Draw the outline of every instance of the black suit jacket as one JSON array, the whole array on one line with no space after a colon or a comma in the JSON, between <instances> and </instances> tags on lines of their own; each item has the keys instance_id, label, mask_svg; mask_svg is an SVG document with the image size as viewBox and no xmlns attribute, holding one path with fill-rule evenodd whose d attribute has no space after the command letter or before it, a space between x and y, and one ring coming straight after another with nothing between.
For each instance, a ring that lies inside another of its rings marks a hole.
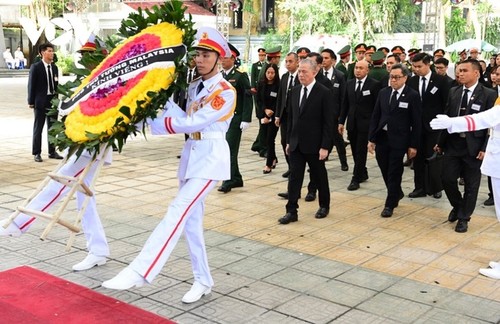
<instances>
[{"instance_id":1,"label":"black suit jacket","mask_svg":"<svg viewBox=\"0 0 500 324\"><path fill-rule=\"evenodd\" d=\"M422 114L423 130L430 132L434 131L430 126L430 121L438 114L443 114L445 110L450 86L446 77L437 74L433 72L431 75L430 80L426 80L427 83L426 90L422 98ZM420 76L413 76L407 83L407 85L419 93L420 81Z\"/></svg>"},{"instance_id":2,"label":"black suit jacket","mask_svg":"<svg viewBox=\"0 0 500 324\"><path fill-rule=\"evenodd\" d=\"M288 112L288 120L287 141L290 151L298 149L305 154L318 154L320 148L328 150L332 147L333 143L334 114L329 102L331 99L331 91L320 83L316 82L309 93L303 112L299 112L299 104L302 85L297 86L292 89L290 105Z\"/></svg>"},{"instance_id":3,"label":"black suit jacket","mask_svg":"<svg viewBox=\"0 0 500 324\"><path fill-rule=\"evenodd\" d=\"M357 86L357 80L356 78L348 80L346 86L346 93L338 123L344 125L348 118L347 129L349 132L354 130L368 132L372 114L380 88L380 83L374 79L367 77L362 88L362 94L360 98L356 98L355 90Z\"/></svg>"},{"instance_id":4,"label":"black suit jacket","mask_svg":"<svg viewBox=\"0 0 500 324\"><path fill-rule=\"evenodd\" d=\"M334 68L333 70L333 75L329 75L324 78L328 79L331 83L333 88L332 90L333 94L334 106L334 111L337 121L340 115L342 104L345 100L346 88L346 78L345 74L338 70ZM319 72L324 74L324 69Z\"/></svg>"},{"instance_id":5,"label":"black suit jacket","mask_svg":"<svg viewBox=\"0 0 500 324\"><path fill-rule=\"evenodd\" d=\"M487 110L494 106L498 93L491 89L486 87L479 82L469 100L466 111L466 115L478 113ZM479 151L486 151L488 129L470 132L465 132L468 154L474 157L478 155ZM450 89L445 113L451 117L455 117L459 115L459 110L461 103L463 91L463 86L457 86ZM461 154L454 143L459 141L463 141L458 133L450 134L444 130L441 134L438 145L443 149L444 153L452 156Z\"/></svg>"},{"instance_id":6,"label":"black suit jacket","mask_svg":"<svg viewBox=\"0 0 500 324\"><path fill-rule=\"evenodd\" d=\"M393 89L389 87L382 89L379 93L371 119L369 135L369 141L377 144L377 138L383 130L383 126L387 125L387 134L390 147L397 149L419 148L421 125L421 102L419 93L407 86L405 86L402 93L399 97L396 107L391 108L389 104Z\"/></svg>"},{"instance_id":7,"label":"black suit jacket","mask_svg":"<svg viewBox=\"0 0 500 324\"><path fill-rule=\"evenodd\" d=\"M39 61L31 66L29 74L28 87L28 105L34 105L36 109L44 109L50 106L50 101L52 97L47 95L48 91L48 85L47 70L43 61ZM52 70L52 75L54 86L54 90L57 89L58 83L58 69L55 64L51 64Z\"/></svg>"},{"instance_id":8,"label":"black suit jacket","mask_svg":"<svg viewBox=\"0 0 500 324\"><path fill-rule=\"evenodd\" d=\"M280 80L280 85L278 93L277 106L276 117L285 119L288 117L287 112L287 107L289 107L289 104L291 89L288 89L289 93L287 98L287 89L289 81L290 72L286 72ZM299 84L298 77L298 73L294 78L292 88L297 85Z\"/></svg>"}]
</instances>

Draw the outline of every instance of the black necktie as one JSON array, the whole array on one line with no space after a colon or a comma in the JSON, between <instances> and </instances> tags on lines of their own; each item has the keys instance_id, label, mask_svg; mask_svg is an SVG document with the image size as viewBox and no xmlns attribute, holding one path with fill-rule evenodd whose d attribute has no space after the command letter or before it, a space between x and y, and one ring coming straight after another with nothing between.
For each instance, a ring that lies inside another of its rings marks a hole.
<instances>
[{"instance_id":1,"label":"black necktie","mask_svg":"<svg viewBox=\"0 0 500 324\"><path fill-rule=\"evenodd\" d=\"M193 72L193 71L191 68L188 73L188 80L187 80L189 84L192 80Z\"/></svg>"},{"instance_id":2,"label":"black necktie","mask_svg":"<svg viewBox=\"0 0 500 324\"><path fill-rule=\"evenodd\" d=\"M358 83L357 87L355 91L356 98L357 98L358 100L361 95L362 81L360 80L356 83Z\"/></svg>"},{"instance_id":3,"label":"black necktie","mask_svg":"<svg viewBox=\"0 0 500 324\"><path fill-rule=\"evenodd\" d=\"M390 108L393 109L396 107L397 103L397 98L398 92L395 90L394 90L390 99Z\"/></svg>"},{"instance_id":4,"label":"black necktie","mask_svg":"<svg viewBox=\"0 0 500 324\"><path fill-rule=\"evenodd\" d=\"M466 112L468 104L468 94L469 90L468 89L464 89L460 107L459 110L459 116L462 116L466 114Z\"/></svg>"},{"instance_id":5,"label":"black necktie","mask_svg":"<svg viewBox=\"0 0 500 324\"><path fill-rule=\"evenodd\" d=\"M202 90L204 87L203 82L200 82L197 88L197 90L196 94L199 94Z\"/></svg>"},{"instance_id":6,"label":"black necktie","mask_svg":"<svg viewBox=\"0 0 500 324\"><path fill-rule=\"evenodd\" d=\"M422 77L422 81L421 94L421 98L423 98L423 96L426 90L426 86L425 81L426 83L426 78L424 77Z\"/></svg>"},{"instance_id":7,"label":"black necktie","mask_svg":"<svg viewBox=\"0 0 500 324\"><path fill-rule=\"evenodd\" d=\"M325 71L324 74L327 79L328 77L328 71Z\"/></svg>"},{"instance_id":8,"label":"black necktie","mask_svg":"<svg viewBox=\"0 0 500 324\"><path fill-rule=\"evenodd\" d=\"M287 91L286 93L285 100L287 99L290 92L293 87L293 75L289 75L289 81Z\"/></svg>"},{"instance_id":9,"label":"black necktie","mask_svg":"<svg viewBox=\"0 0 500 324\"><path fill-rule=\"evenodd\" d=\"M51 66L49 65L48 64L47 68L49 88L49 92L50 94L54 94L54 86L53 79L51 71Z\"/></svg>"},{"instance_id":10,"label":"black necktie","mask_svg":"<svg viewBox=\"0 0 500 324\"><path fill-rule=\"evenodd\" d=\"M227 73L224 71L222 71L222 74L225 79L227 77Z\"/></svg>"},{"instance_id":11,"label":"black necktie","mask_svg":"<svg viewBox=\"0 0 500 324\"><path fill-rule=\"evenodd\" d=\"M303 89L303 93L300 103L299 108L299 112L302 112L304 110L307 99L307 89L305 86Z\"/></svg>"}]
</instances>

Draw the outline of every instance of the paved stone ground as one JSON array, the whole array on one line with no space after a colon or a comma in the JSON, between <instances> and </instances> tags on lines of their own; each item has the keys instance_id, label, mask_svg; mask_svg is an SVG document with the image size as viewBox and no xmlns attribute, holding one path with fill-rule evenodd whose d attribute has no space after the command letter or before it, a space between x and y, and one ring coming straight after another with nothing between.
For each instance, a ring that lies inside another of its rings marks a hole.
<instances>
[{"instance_id":1,"label":"paved stone ground","mask_svg":"<svg viewBox=\"0 0 500 324\"><path fill-rule=\"evenodd\" d=\"M332 198L331 214L320 221L313 217L318 202L300 202L299 222L285 226L277 225L277 219L284 214L284 202L275 193L286 190L286 180L280 176L285 170L284 158L280 153L278 167L268 176L261 173L265 162L249 149L258 128L255 121L248 132L244 134L240 152L240 165L246 185L225 195L214 190L207 199L205 223L209 260L216 284L211 295L194 304L184 305L180 300L192 283L191 267L185 243L182 239L161 273L151 285L123 292L110 291L100 287L101 282L112 277L135 257L176 193L176 169L183 136L137 138L128 142L122 154L116 154L112 165L103 170L96 186L98 206L112 249L112 256L106 265L83 272L73 273L70 267L86 256L84 237L79 234L71 252L63 250L69 233L61 227L56 227L45 241L38 240L46 223L38 220L28 233L19 238L0 238L0 271L23 265L28 265L182 323L487 323L498 323L500 319L500 282L480 276L477 271L491 260L500 260L500 226L495 217L493 208L481 204L487 197L487 187L484 180L468 233L458 234L446 220L450 207L446 199L421 198L415 199L404 198L390 220L379 217L386 193L373 156L368 161L370 179L358 191L349 192L345 189L350 180L351 172L342 172L335 153L328 166ZM26 78L0 78L0 218L7 217L12 210L23 202L57 162L47 159L42 163L34 163L31 154L32 113L26 106ZM403 185L406 195L412 190L412 172L406 168ZM73 204L65 217L71 218L74 213Z\"/></svg>"}]
</instances>

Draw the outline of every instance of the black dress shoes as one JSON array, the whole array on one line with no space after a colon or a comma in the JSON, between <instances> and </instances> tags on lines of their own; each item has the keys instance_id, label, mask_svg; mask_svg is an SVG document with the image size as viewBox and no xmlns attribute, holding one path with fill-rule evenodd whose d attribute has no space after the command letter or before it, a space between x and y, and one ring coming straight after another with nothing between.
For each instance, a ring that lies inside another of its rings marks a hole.
<instances>
[{"instance_id":1,"label":"black dress shoes","mask_svg":"<svg viewBox=\"0 0 500 324\"><path fill-rule=\"evenodd\" d=\"M230 187L233 188L237 188L245 186L243 184L243 182L234 182L232 183L231 183Z\"/></svg>"},{"instance_id":2,"label":"black dress shoes","mask_svg":"<svg viewBox=\"0 0 500 324\"><path fill-rule=\"evenodd\" d=\"M360 187L359 183L355 181L351 181L351 182L347 188L347 190L352 191L359 189Z\"/></svg>"},{"instance_id":3,"label":"black dress shoes","mask_svg":"<svg viewBox=\"0 0 500 324\"><path fill-rule=\"evenodd\" d=\"M466 220L460 219L460 221L459 219L455 228L455 232L462 233L463 233L467 232L468 228L468 221Z\"/></svg>"},{"instance_id":4,"label":"black dress shoes","mask_svg":"<svg viewBox=\"0 0 500 324\"><path fill-rule=\"evenodd\" d=\"M277 195L282 198L287 199L288 199L288 192L284 192L282 193L278 193Z\"/></svg>"},{"instance_id":5,"label":"black dress shoes","mask_svg":"<svg viewBox=\"0 0 500 324\"><path fill-rule=\"evenodd\" d=\"M494 200L493 196L491 196L486 200L484 201L484 205L487 206L493 206L494 204Z\"/></svg>"},{"instance_id":6,"label":"black dress shoes","mask_svg":"<svg viewBox=\"0 0 500 324\"><path fill-rule=\"evenodd\" d=\"M283 179L284 178L288 178L290 174L290 170L287 171L282 174Z\"/></svg>"},{"instance_id":7,"label":"black dress shoes","mask_svg":"<svg viewBox=\"0 0 500 324\"><path fill-rule=\"evenodd\" d=\"M226 193L230 192L232 188L229 186L221 185L223 186L220 186L217 190L220 192Z\"/></svg>"},{"instance_id":8,"label":"black dress shoes","mask_svg":"<svg viewBox=\"0 0 500 324\"><path fill-rule=\"evenodd\" d=\"M450 212L448 216L448 221L450 222L454 222L458 219L457 212L457 211L454 207Z\"/></svg>"},{"instance_id":9,"label":"black dress shoes","mask_svg":"<svg viewBox=\"0 0 500 324\"><path fill-rule=\"evenodd\" d=\"M391 217L393 214L393 208L387 207L385 207L381 213L381 216L384 217Z\"/></svg>"},{"instance_id":10,"label":"black dress shoes","mask_svg":"<svg viewBox=\"0 0 500 324\"><path fill-rule=\"evenodd\" d=\"M424 190L422 189L414 189L408 196L409 198L413 198L426 197L426 194Z\"/></svg>"},{"instance_id":11,"label":"black dress shoes","mask_svg":"<svg viewBox=\"0 0 500 324\"><path fill-rule=\"evenodd\" d=\"M310 202L315 200L316 198L316 193L311 193L311 192L307 194L305 198L305 201Z\"/></svg>"},{"instance_id":12,"label":"black dress shoes","mask_svg":"<svg viewBox=\"0 0 500 324\"><path fill-rule=\"evenodd\" d=\"M349 167L347 163L342 163L341 166L341 170L344 171L348 171L349 169Z\"/></svg>"},{"instance_id":13,"label":"black dress shoes","mask_svg":"<svg viewBox=\"0 0 500 324\"><path fill-rule=\"evenodd\" d=\"M315 216L315 218L319 219L324 218L329 214L329 208L324 207L320 207L316 213Z\"/></svg>"},{"instance_id":14,"label":"black dress shoes","mask_svg":"<svg viewBox=\"0 0 500 324\"><path fill-rule=\"evenodd\" d=\"M298 215L295 213L287 213L277 221L281 224L289 224L290 222L294 222L298 221Z\"/></svg>"},{"instance_id":15,"label":"black dress shoes","mask_svg":"<svg viewBox=\"0 0 500 324\"><path fill-rule=\"evenodd\" d=\"M57 159L59 160L64 158L56 152L55 152L50 154L47 156L51 159Z\"/></svg>"},{"instance_id":16,"label":"black dress shoes","mask_svg":"<svg viewBox=\"0 0 500 324\"><path fill-rule=\"evenodd\" d=\"M34 161L37 162L43 162L43 159L42 159L40 154L36 154L34 157Z\"/></svg>"},{"instance_id":17,"label":"black dress shoes","mask_svg":"<svg viewBox=\"0 0 500 324\"><path fill-rule=\"evenodd\" d=\"M438 192L437 192L433 194L433 198L438 199L440 199L442 196L442 192L440 191Z\"/></svg>"}]
</instances>

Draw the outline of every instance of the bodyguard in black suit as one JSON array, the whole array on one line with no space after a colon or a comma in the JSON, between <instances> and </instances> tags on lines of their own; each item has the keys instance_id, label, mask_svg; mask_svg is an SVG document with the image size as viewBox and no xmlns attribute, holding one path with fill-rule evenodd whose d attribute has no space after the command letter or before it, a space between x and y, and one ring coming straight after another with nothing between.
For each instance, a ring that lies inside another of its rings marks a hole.
<instances>
[{"instance_id":1,"label":"bodyguard in black suit","mask_svg":"<svg viewBox=\"0 0 500 324\"><path fill-rule=\"evenodd\" d=\"M29 108L33 109L34 113L34 119L32 153L36 162L42 162L41 153L41 145L42 133L44 126L46 120L47 122L47 133L54 120L54 116L48 117L47 113L51 106L51 101L56 94L56 90L58 85L58 67L53 63L54 53L54 47L51 43L40 44L39 52L41 56L41 60L31 66L29 74L28 87L28 102ZM49 141L48 148L49 158L62 159L62 157L55 151L55 147Z\"/></svg>"},{"instance_id":2,"label":"bodyguard in black suit","mask_svg":"<svg viewBox=\"0 0 500 324\"><path fill-rule=\"evenodd\" d=\"M393 213L393 209L397 207L400 199L404 196L401 185L403 170L403 159L406 153L410 159L416 155L419 144L421 128L421 103L418 92L405 85L410 73L407 67L401 64L396 64L391 69L390 75L391 87L384 88L379 93L372 116L370 126L368 148L370 153L376 152L376 159L382 174L387 190L387 196L384 209L381 214L382 217L390 217Z\"/></svg>"},{"instance_id":3,"label":"bodyguard in black suit","mask_svg":"<svg viewBox=\"0 0 500 324\"><path fill-rule=\"evenodd\" d=\"M342 106L338 129L339 133L343 133L346 120L348 118L347 127L348 137L350 141L354 162L353 176L347 190L355 190L359 189L359 184L367 180L369 176L366 168L368 133L372 114L380 88L380 83L374 79L367 76L369 71L368 61L363 61L356 62L354 72L355 78L347 81L345 99Z\"/></svg>"},{"instance_id":4,"label":"bodyguard in black suit","mask_svg":"<svg viewBox=\"0 0 500 324\"><path fill-rule=\"evenodd\" d=\"M286 152L287 121L288 117L288 111L291 89L299 83L297 70L299 61L298 55L294 52L290 52L285 59L285 66L287 71L280 80L280 85L278 93L277 106L275 121L276 126L280 127L281 144L284 152L288 168L288 169L283 175L285 178L289 176L289 158Z\"/></svg>"},{"instance_id":5,"label":"bodyguard in black suit","mask_svg":"<svg viewBox=\"0 0 500 324\"><path fill-rule=\"evenodd\" d=\"M417 150L417 154L413 161L414 179L414 190L409 195L410 198L424 197L428 194L432 194L436 198L441 198L442 185L438 180L433 188L425 188L425 163L427 158L431 157L434 153L434 147L437 142L439 131L432 130L429 123L434 118L439 114L443 114L447 102L449 90L449 83L447 78L431 71L431 56L425 53L417 53L412 60L412 70L415 75L409 79L408 86L419 92L422 103L422 129L420 142L420 146ZM428 167L437 169L428 171L432 174L441 175L441 169L440 164L433 163Z\"/></svg>"},{"instance_id":6,"label":"bodyguard in black suit","mask_svg":"<svg viewBox=\"0 0 500 324\"><path fill-rule=\"evenodd\" d=\"M443 187L449 201L453 208L448 217L449 222L458 221L454 231L462 233L468 231L468 222L475 208L481 177L480 168L486 147L487 141L487 130L481 130L472 132L448 134L446 131L441 133L436 150L444 152L444 166L442 176ZM477 60L465 60L459 65L458 78L462 85L452 88L449 93L446 110L446 114L451 117L467 115L478 113L493 107L497 96L495 91L486 87L479 82L481 68ZM463 197L458 187L457 179L460 175L461 171L465 182Z\"/></svg>"},{"instance_id":7,"label":"bodyguard in black suit","mask_svg":"<svg viewBox=\"0 0 500 324\"><path fill-rule=\"evenodd\" d=\"M330 204L330 195L327 172L325 166L325 160L332 145L334 117L333 111L329 106L329 101L331 97L331 92L315 80L315 75L318 71L316 62L310 58L306 58L299 63L299 80L302 86L297 86L292 89L288 123L287 150L290 160L290 173L288 185L288 191L289 195L286 207L286 215L279 219L279 224L287 224L298 220L298 201L303 181L306 162L309 166L312 178L317 182L319 190L319 208L315 216L317 218L323 218L328 215Z\"/></svg>"}]
</instances>

